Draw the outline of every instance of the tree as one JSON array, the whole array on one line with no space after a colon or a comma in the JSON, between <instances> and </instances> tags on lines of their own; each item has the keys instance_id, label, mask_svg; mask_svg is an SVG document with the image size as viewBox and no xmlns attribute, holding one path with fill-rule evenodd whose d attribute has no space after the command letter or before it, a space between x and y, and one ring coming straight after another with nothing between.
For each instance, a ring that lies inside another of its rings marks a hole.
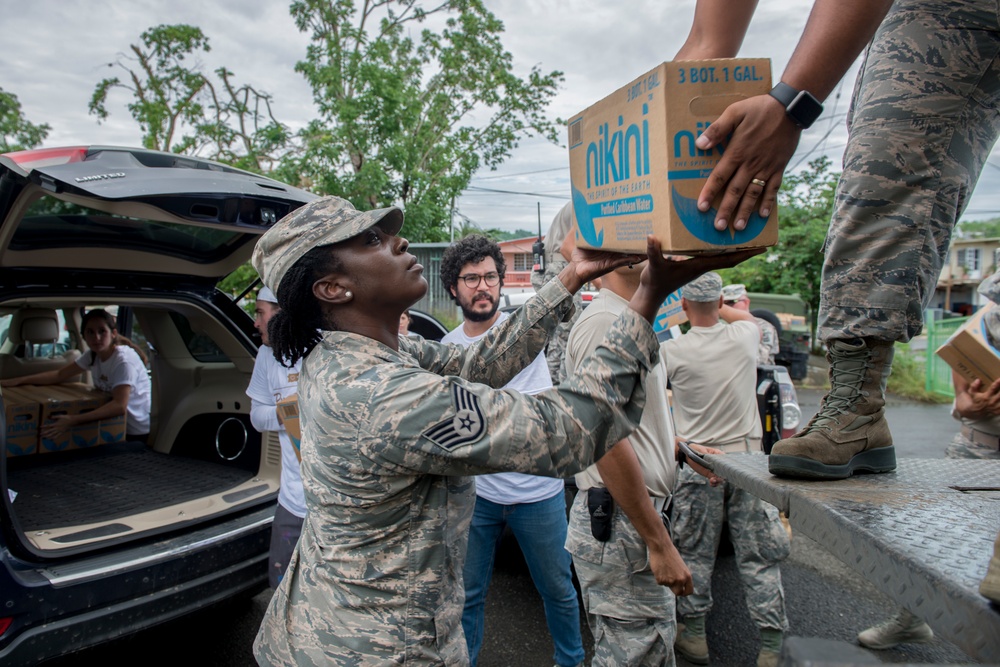
<instances>
[{"instance_id":1,"label":"tree","mask_svg":"<svg viewBox=\"0 0 1000 667\"><path fill-rule=\"evenodd\" d=\"M820 296L820 288L823 260L823 245L833 211L836 188L840 173L830 173L830 159L824 156L810 162L808 168L784 178L779 195L779 243L765 253L723 272L727 282L740 282L746 284L749 291L782 294L799 294L811 307L813 332L815 332Z\"/></svg>"},{"instance_id":2,"label":"tree","mask_svg":"<svg viewBox=\"0 0 1000 667\"><path fill-rule=\"evenodd\" d=\"M282 164L280 178L344 197L365 209L395 204L406 209L406 235L413 241L447 241L451 201L465 188L474 172L482 167L494 168L506 159L521 138L534 133L556 142L557 127L543 112L563 78L558 70L544 75L536 65L524 80L513 73L512 58L500 41L504 25L478 0L445 0L428 8L418 0L367 0L359 9L352 0L295 0L290 10L299 29L312 35L306 57L295 66L311 85L320 116L302 132L303 152ZM447 17L440 33L424 28L416 40L410 35L413 28L435 14Z\"/></svg>"},{"instance_id":3,"label":"tree","mask_svg":"<svg viewBox=\"0 0 1000 667\"><path fill-rule=\"evenodd\" d=\"M958 223L958 228L956 231L956 237L961 238L993 238L1000 237L1000 218L993 218L984 220L963 220Z\"/></svg>"},{"instance_id":4,"label":"tree","mask_svg":"<svg viewBox=\"0 0 1000 667\"><path fill-rule=\"evenodd\" d=\"M127 77L107 77L97 84L89 105L90 113L97 116L100 123L108 118L108 98L113 89L123 89L131 93L133 100L126 106L143 131L143 145L150 149L198 155L257 172L269 172L288 149L291 132L272 115L271 96L247 84L237 85L232 71L224 67L216 68L214 79L202 73L197 57L210 51L209 41L200 28L181 24L156 26L140 34L140 43L130 46L130 56L121 54L107 66L123 70Z\"/></svg>"},{"instance_id":5,"label":"tree","mask_svg":"<svg viewBox=\"0 0 1000 667\"><path fill-rule=\"evenodd\" d=\"M32 148L40 144L47 136L51 128L48 124L37 125L28 121L23 114L20 102L14 94L7 93L0 87L0 153L16 151Z\"/></svg>"}]
</instances>

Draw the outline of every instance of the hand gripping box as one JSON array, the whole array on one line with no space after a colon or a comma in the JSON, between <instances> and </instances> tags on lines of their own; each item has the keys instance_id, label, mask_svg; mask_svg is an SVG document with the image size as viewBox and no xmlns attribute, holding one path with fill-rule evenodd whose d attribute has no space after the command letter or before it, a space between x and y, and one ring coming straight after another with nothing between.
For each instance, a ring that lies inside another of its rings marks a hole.
<instances>
[{"instance_id":1,"label":"hand gripping box","mask_svg":"<svg viewBox=\"0 0 1000 667\"><path fill-rule=\"evenodd\" d=\"M624 252L646 252L646 234L657 234L666 252L689 255L775 245L778 239L777 212L774 208L766 220L754 212L743 231L716 230L713 225L721 198L704 214L697 209L698 196L709 174L723 154L724 145L705 152L696 148L695 139L733 102L768 92L771 88L770 61L766 58L665 62L569 120L568 135L573 204L578 224L577 243L582 246Z\"/></svg>"},{"instance_id":2,"label":"hand gripping box","mask_svg":"<svg viewBox=\"0 0 1000 667\"><path fill-rule=\"evenodd\" d=\"M990 339L984 322L986 314L994 308L991 304L979 310L959 329L935 351L953 370L970 382L980 379L986 387L1000 376L1000 351Z\"/></svg>"},{"instance_id":3,"label":"hand gripping box","mask_svg":"<svg viewBox=\"0 0 1000 667\"><path fill-rule=\"evenodd\" d=\"M56 416L83 414L94 410L110 400L110 395L80 383L69 383L59 385L25 386L24 390L41 404L40 423L42 427ZM111 419L87 422L75 425L57 438L39 437L39 452L43 453L90 447L96 445L125 440L126 415Z\"/></svg>"}]
</instances>

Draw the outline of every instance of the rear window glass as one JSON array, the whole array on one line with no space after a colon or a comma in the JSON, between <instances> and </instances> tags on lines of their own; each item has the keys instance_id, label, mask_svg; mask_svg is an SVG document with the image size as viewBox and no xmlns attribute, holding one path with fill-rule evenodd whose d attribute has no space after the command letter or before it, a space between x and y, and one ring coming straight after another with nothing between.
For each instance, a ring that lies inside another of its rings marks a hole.
<instances>
[{"instance_id":1,"label":"rear window glass","mask_svg":"<svg viewBox=\"0 0 1000 667\"><path fill-rule=\"evenodd\" d=\"M32 204L16 230L10 243L11 250L34 250L63 247L100 249L109 247L140 250L179 257L198 262L209 263L228 256L239 246L256 238L241 231L146 220L114 215L46 197Z\"/></svg>"},{"instance_id":2,"label":"rear window glass","mask_svg":"<svg viewBox=\"0 0 1000 667\"><path fill-rule=\"evenodd\" d=\"M201 362L208 363L218 363L230 361L211 337L204 333L194 331L187 318L177 312L171 312L170 316L192 357Z\"/></svg>"}]
</instances>

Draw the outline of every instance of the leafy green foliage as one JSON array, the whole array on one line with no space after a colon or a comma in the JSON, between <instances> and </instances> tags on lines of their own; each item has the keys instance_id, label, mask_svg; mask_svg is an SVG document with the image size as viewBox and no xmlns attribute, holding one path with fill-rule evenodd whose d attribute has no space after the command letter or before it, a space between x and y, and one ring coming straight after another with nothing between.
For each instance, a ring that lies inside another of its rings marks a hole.
<instances>
[{"instance_id":1,"label":"leafy green foliage","mask_svg":"<svg viewBox=\"0 0 1000 667\"><path fill-rule=\"evenodd\" d=\"M928 392L926 388L926 373L925 362L912 351L909 345L896 343L892 366L892 370L887 383L887 392L901 396L930 403L949 403L952 398L933 392Z\"/></svg>"},{"instance_id":2,"label":"leafy green foliage","mask_svg":"<svg viewBox=\"0 0 1000 667\"><path fill-rule=\"evenodd\" d=\"M40 144L46 137L52 128L47 124L34 124L28 121L22 111L21 105L16 95L6 92L0 87L0 153L16 151L32 148Z\"/></svg>"},{"instance_id":3,"label":"leafy green foliage","mask_svg":"<svg viewBox=\"0 0 1000 667\"><path fill-rule=\"evenodd\" d=\"M745 283L749 291L779 294L799 294L810 306L813 319L812 326L815 331L815 319L818 311L823 257L822 248L833 211L836 186L840 174L830 172L830 160L824 156L810 162L808 169L785 176L779 195L779 243L766 252L736 267L721 272L725 281Z\"/></svg>"},{"instance_id":4,"label":"leafy green foliage","mask_svg":"<svg viewBox=\"0 0 1000 667\"><path fill-rule=\"evenodd\" d=\"M197 27L182 24L156 26L142 33L139 44L130 45L131 56L120 55L109 67L121 69L125 75L106 78L97 84L89 104L90 113L97 116L100 122L109 118L108 101L112 90L123 89L131 93L132 101L126 106L143 131L143 145L150 149L198 155L224 162L245 170L260 172L268 172L288 150L291 137L289 130L274 117L271 108L271 96L246 84L237 86L233 72L224 67L216 69L213 78L201 72L198 56L210 51L209 38Z\"/></svg>"},{"instance_id":5,"label":"leafy green foliage","mask_svg":"<svg viewBox=\"0 0 1000 667\"><path fill-rule=\"evenodd\" d=\"M957 236L964 238L995 238L1000 237L1000 218L992 218L985 220L976 220L974 221L964 220L958 223Z\"/></svg>"},{"instance_id":6,"label":"leafy green foliage","mask_svg":"<svg viewBox=\"0 0 1000 667\"><path fill-rule=\"evenodd\" d=\"M251 263L248 262L243 264L227 276L218 284L218 288L229 295L234 299L244 292L252 283L258 279L258 275ZM243 305L244 310L253 317L254 311L254 299L249 297Z\"/></svg>"},{"instance_id":7,"label":"leafy green foliage","mask_svg":"<svg viewBox=\"0 0 1000 667\"><path fill-rule=\"evenodd\" d=\"M563 78L561 72L543 73L535 66L524 80L513 74L512 58L500 41L504 25L478 0L450 0L429 8L418 0L386 0L357 6L353 0L295 0L290 9L299 29L312 35L306 57L295 66L312 87L320 116L301 132L302 153L282 164L275 176L321 192L339 194L364 209L396 204L406 209L407 234L411 241L442 241L448 239L451 204L480 167L495 168L508 157L520 138L533 133L556 141L557 127L543 112ZM414 38L414 27L435 13L447 16L444 29L438 32L425 28Z\"/></svg>"}]
</instances>

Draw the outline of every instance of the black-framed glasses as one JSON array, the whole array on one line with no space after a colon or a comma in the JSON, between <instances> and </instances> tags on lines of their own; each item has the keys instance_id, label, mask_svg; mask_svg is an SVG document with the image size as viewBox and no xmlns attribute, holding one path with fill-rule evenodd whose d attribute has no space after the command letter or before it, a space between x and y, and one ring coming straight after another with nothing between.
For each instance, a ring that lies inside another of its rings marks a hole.
<instances>
[{"instance_id":1,"label":"black-framed glasses","mask_svg":"<svg viewBox=\"0 0 1000 667\"><path fill-rule=\"evenodd\" d=\"M478 274L470 273L458 277L463 281L467 288L471 289L475 289L479 286L481 281L484 281L488 287L494 287L498 285L500 281L500 275L494 272L483 274Z\"/></svg>"}]
</instances>

